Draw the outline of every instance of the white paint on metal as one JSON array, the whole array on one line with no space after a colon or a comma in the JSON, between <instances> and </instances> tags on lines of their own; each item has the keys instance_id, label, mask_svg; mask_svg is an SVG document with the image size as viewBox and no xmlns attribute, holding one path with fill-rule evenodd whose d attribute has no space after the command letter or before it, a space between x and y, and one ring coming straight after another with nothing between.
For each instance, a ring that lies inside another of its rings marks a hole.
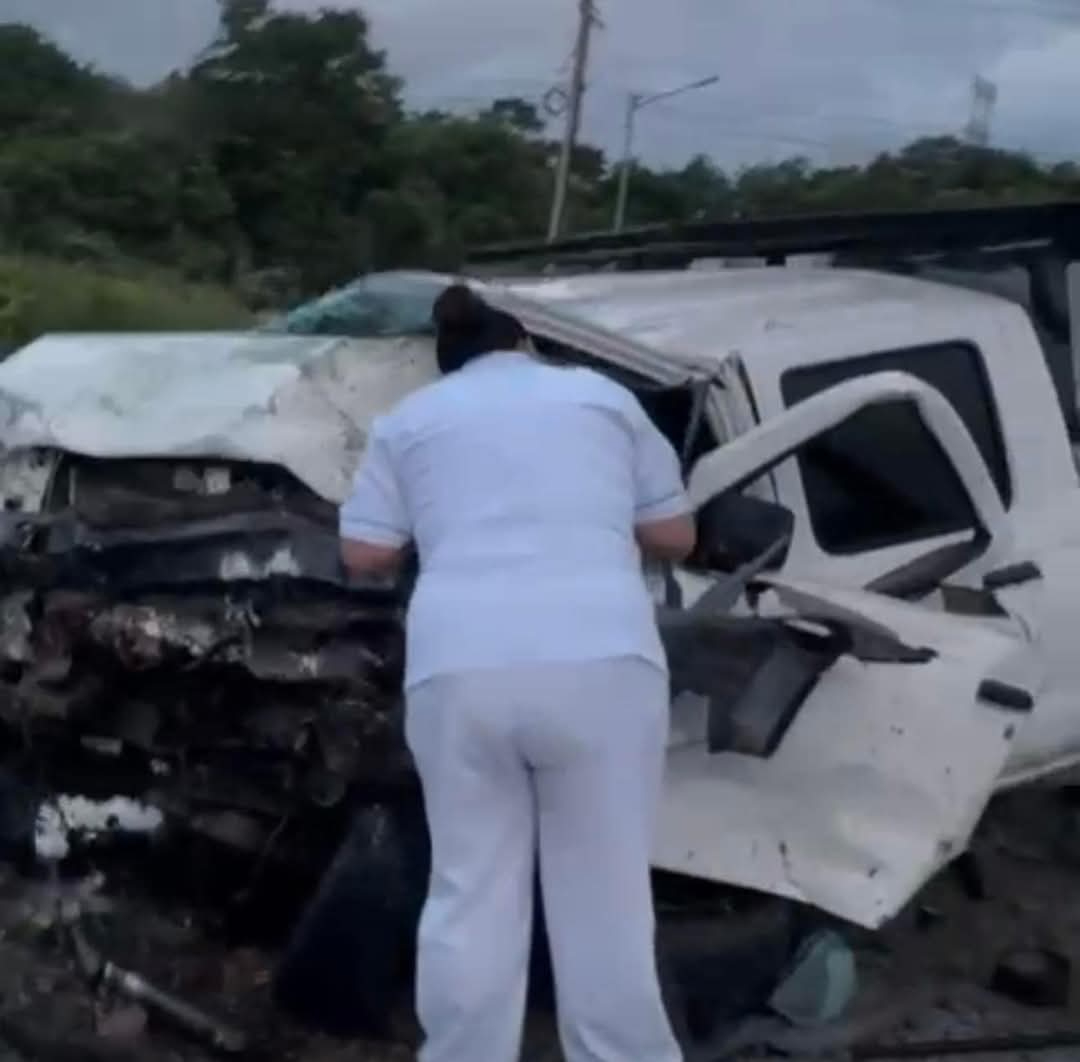
<instances>
[{"instance_id":1,"label":"white paint on metal","mask_svg":"<svg viewBox=\"0 0 1080 1062\"><path fill-rule=\"evenodd\" d=\"M57 463L56 455L46 450L34 448L5 453L0 452L0 505L5 509L32 513L40 511L44 503Z\"/></svg>"},{"instance_id":2,"label":"white paint on metal","mask_svg":"<svg viewBox=\"0 0 1080 1062\"><path fill-rule=\"evenodd\" d=\"M33 658L34 653L33 636L33 626L30 616L30 609L35 600L35 592L28 590L22 590L0 597L0 658L9 663L28 664Z\"/></svg>"},{"instance_id":3,"label":"white paint on metal","mask_svg":"<svg viewBox=\"0 0 1080 1062\"><path fill-rule=\"evenodd\" d=\"M244 550L231 551L223 556L219 569L219 577L226 582L245 580L258 580L280 575L299 576L301 572L300 566L292 550L287 546L281 546L266 561L260 561Z\"/></svg>"},{"instance_id":4,"label":"white paint on metal","mask_svg":"<svg viewBox=\"0 0 1080 1062\"><path fill-rule=\"evenodd\" d=\"M664 869L734 884L803 901L861 925L875 928L895 914L934 872L964 849L1008 757L1019 717L978 700L975 692L985 677L1014 677L1028 648L1020 637L868 593L798 584L803 599L818 596L844 612L863 616L869 625L889 627L909 644L932 648L939 656L928 664L869 664L842 657L810 694L777 752L768 760L733 754L710 755L703 737L694 742L685 724L677 745L669 750L666 790L654 852L656 864Z\"/></svg>"},{"instance_id":5,"label":"white paint on metal","mask_svg":"<svg viewBox=\"0 0 1080 1062\"><path fill-rule=\"evenodd\" d=\"M228 494L232 485L231 473L229 467L213 466L205 469L204 482L206 494L212 496Z\"/></svg>"},{"instance_id":6,"label":"white paint on metal","mask_svg":"<svg viewBox=\"0 0 1080 1062\"><path fill-rule=\"evenodd\" d=\"M346 494L372 418L436 375L431 341L426 338L358 340L236 333L172 335L58 335L41 338L0 364L0 439L7 454L35 447L52 448L92 457L212 458L266 463L284 467L322 497L339 502Z\"/></svg>"},{"instance_id":7,"label":"white paint on metal","mask_svg":"<svg viewBox=\"0 0 1080 1062\"><path fill-rule=\"evenodd\" d=\"M800 335L804 344L852 330L872 339L912 315L930 314L939 320L998 307L1000 300L970 291L872 271L802 268L793 270L762 267L712 272L680 271L594 274L580 276L492 282L485 288L494 301L502 289L523 301L542 306L552 313L619 336L689 366L716 365L735 351L775 347L785 336Z\"/></svg>"},{"instance_id":8,"label":"white paint on metal","mask_svg":"<svg viewBox=\"0 0 1080 1062\"><path fill-rule=\"evenodd\" d=\"M116 796L104 801L95 801L82 796L62 795L39 808L35 828L35 850L39 858L49 861L60 861L69 853L72 835L90 841L108 833L151 834L156 832L164 825L164 817L159 809L124 797Z\"/></svg>"}]
</instances>

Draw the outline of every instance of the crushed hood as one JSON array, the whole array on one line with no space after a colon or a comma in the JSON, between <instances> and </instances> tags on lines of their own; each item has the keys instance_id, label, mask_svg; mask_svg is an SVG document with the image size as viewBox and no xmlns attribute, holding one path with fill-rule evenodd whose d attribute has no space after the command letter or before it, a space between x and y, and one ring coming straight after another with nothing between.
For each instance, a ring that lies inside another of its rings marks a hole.
<instances>
[{"instance_id":1,"label":"crushed hood","mask_svg":"<svg viewBox=\"0 0 1080 1062\"><path fill-rule=\"evenodd\" d=\"M215 458L271 464L286 468L316 493L336 504L344 499L372 419L411 391L436 378L433 344L428 338L354 339L247 333L182 334L52 335L35 341L0 364L0 452L44 446L95 458Z\"/></svg>"}]
</instances>

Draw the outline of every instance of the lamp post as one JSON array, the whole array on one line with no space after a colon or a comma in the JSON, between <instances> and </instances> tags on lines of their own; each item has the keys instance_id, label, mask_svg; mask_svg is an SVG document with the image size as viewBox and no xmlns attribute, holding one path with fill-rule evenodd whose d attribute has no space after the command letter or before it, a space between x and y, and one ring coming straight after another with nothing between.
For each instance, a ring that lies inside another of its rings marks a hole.
<instances>
[{"instance_id":1,"label":"lamp post","mask_svg":"<svg viewBox=\"0 0 1080 1062\"><path fill-rule=\"evenodd\" d=\"M628 101L625 123L624 147L620 169L620 176L614 223L614 231L619 232L624 228L628 202L629 188L633 165L633 147L637 112L656 102L713 85L721 81L718 74L665 92L649 95L631 94Z\"/></svg>"}]
</instances>

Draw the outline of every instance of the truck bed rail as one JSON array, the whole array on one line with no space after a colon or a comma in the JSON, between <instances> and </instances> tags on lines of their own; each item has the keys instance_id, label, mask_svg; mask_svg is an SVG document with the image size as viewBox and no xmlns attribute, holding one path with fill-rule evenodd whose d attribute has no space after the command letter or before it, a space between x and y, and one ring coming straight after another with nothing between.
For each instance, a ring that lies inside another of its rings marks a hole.
<instances>
[{"instance_id":1,"label":"truck bed rail","mask_svg":"<svg viewBox=\"0 0 1080 1062\"><path fill-rule=\"evenodd\" d=\"M698 258L764 258L768 264L783 264L790 256L816 254L884 255L891 258L948 254L1026 254L1053 247L1070 257L1080 250L1080 201L1055 201L1020 205L840 213L654 225L616 233L591 233L550 242L521 241L477 247L467 254L467 266L484 268L572 266L597 268L608 264L627 269L684 268Z\"/></svg>"}]
</instances>

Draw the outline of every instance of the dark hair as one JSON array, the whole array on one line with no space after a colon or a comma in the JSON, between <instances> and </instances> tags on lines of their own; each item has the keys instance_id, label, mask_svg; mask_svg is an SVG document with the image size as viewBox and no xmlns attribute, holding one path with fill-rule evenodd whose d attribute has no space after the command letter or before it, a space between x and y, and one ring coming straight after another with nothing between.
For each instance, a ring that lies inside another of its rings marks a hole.
<instances>
[{"instance_id":1,"label":"dark hair","mask_svg":"<svg viewBox=\"0 0 1080 1062\"><path fill-rule=\"evenodd\" d=\"M516 348L526 336L525 330L519 321L510 314L494 309L465 284L457 283L449 287L436 299L433 309L433 318L437 331L437 359L440 370L445 374L461 368L470 362L491 352Z\"/></svg>"}]
</instances>

